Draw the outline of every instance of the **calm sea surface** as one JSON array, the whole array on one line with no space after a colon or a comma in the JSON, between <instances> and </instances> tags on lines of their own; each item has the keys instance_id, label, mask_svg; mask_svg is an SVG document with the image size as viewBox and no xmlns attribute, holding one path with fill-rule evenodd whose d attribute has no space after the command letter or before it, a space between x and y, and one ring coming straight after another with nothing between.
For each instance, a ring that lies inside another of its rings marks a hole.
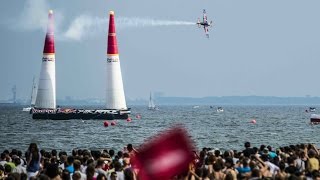
<instances>
[{"instance_id":1,"label":"calm sea surface","mask_svg":"<svg viewBox=\"0 0 320 180\"><path fill-rule=\"evenodd\" d=\"M185 126L198 149L205 147L219 148L223 150L228 149L235 149L242 150L245 141L250 141L254 147L263 144L270 145L274 147L300 143L314 143L319 146L320 142L320 125L310 125L309 122L310 113L304 112L307 106L224 106L224 112L217 113L215 108L211 109L207 106L201 106L197 109L192 106L161 106L159 111L150 111L144 106L132 106L132 122L128 122L124 120L117 120L117 126L103 127L103 120L63 120L59 121L49 120L33 120L30 114L26 112L22 112L22 107L0 107L0 120L1 124L0 129L0 150L16 148L25 152L30 142L36 142L40 149L52 150L50 149L64 150L68 152L75 148L101 149L106 148L112 148L116 150L121 150L126 144L131 143L135 146L139 146L149 137L171 127L176 124L181 124ZM249 123L252 119L256 119L256 124ZM136 118L135 114L141 114L141 119ZM320 112L320 106L316 109Z\"/></svg>"}]
</instances>

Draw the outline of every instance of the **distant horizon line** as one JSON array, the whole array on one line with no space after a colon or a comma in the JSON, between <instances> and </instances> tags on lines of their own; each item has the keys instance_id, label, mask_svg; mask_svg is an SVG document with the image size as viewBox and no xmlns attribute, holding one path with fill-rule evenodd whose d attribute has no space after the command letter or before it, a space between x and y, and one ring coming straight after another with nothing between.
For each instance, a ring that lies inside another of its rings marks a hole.
<instances>
[{"instance_id":1,"label":"distant horizon line","mask_svg":"<svg viewBox=\"0 0 320 180\"><path fill-rule=\"evenodd\" d=\"M172 96L158 95L154 95L155 98L195 98L199 99L204 98L214 98L233 97L258 97L277 98L320 98L320 95L318 96L307 95L303 96L285 96L267 95L233 95L215 96L203 96L199 97L193 96ZM105 98L95 97L91 97L81 98L70 96L66 96L63 98L57 98L57 100L65 100L68 98L70 98L70 100L90 100L103 99ZM144 99L148 101L149 97L141 98L143 97L138 97L134 98L126 97L126 99L133 100L140 100ZM12 99L0 99L0 102L6 102L13 101ZM26 100L23 98L17 98L17 100Z\"/></svg>"}]
</instances>

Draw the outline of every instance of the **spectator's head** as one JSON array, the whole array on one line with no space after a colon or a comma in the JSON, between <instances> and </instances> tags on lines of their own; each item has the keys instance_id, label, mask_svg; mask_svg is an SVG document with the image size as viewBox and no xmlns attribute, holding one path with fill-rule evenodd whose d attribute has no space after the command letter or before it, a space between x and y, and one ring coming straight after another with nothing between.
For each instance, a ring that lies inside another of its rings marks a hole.
<instances>
[{"instance_id":1,"label":"spectator's head","mask_svg":"<svg viewBox=\"0 0 320 180\"><path fill-rule=\"evenodd\" d=\"M79 160L75 160L73 164L74 168L75 171L79 171L81 167L81 162Z\"/></svg>"},{"instance_id":2,"label":"spectator's head","mask_svg":"<svg viewBox=\"0 0 320 180\"><path fill-rule=\"evenodd\" d=\"M72 156L68 156L67 159L67 163L68 165L72 165L74 161L74 157Z\"/></svg>"},{"instance_id":3,"label":"spectator's head","mask_svg":"<svg viewBox=\"0 0 320 180\"><path fill-rule=\"evenodd\" d=\"M315 150L311 149L308 151L308 155L311 159L312 158L316 156L316 154Z\"/></svg>"},{"instance_id":4,"label":"spectator's head","mask_svg":"<svg viewBox=\"0 0 320 180\"><path fill-rule=\"evenodd\" d=\"M100 173L100 175L99 173L96 179L97 180L107 180L107 178L105 174Z\"/></svg>"},{"instance_id":5,"label":"spectator's head","mask_svg":"<svg viewBox=\"0 0 320 180\"><path fill-rule=\"evenodd\" d=\"M244 145L245 148L249 148L251 146L250 142L245 142Z\"/></svg>"},{"instance_id":6,"label":"spectator's head","mask_svg":"<svg viewBox=\"0 0 320 180\"><path fill-rule=\"evenodd\" d=\"M57 164L49 164L46 169L45 174L51 179L55 178L59 176L59 168Z\"/></svg>"},{"instance_id":7,"label":"spectator's head","mask_svg":"<svg viewBox=\"0 0 320 180\"><path fill-rule=\"evenodd\" d=\"M14 160L13 161L16 166L17 166L21 164L21 162L20 158L14 158Z\"/></svg>"},{"instance_id":8,"label":"spectator's head","mask_svg":"<svg viewBox=\"0 0 320 180\"><path fill-rule=\"evenodd\" d=\"M11 173L12 172L12 168L9 164L5 164L4 167L4 173L7 174Z\"/></svg>"},{"instance_id":9,"label":"spectator's head","mask_svg":"<svg viewBox=\"0 0 320 180\"><path fill-rule=\"evenodd\" d=\"M134 180L135 178L134 172L133 172L131 168L126 168L124 171L124 180Z\"/></svg>"},{"instance_id":10,"label":"spectator's head","mask_svg":"<svg viewBox=\"0 0 320 180\"><path fill-rule=\"evenodd\" d=\"M110 176L110 179L113 180L117 180L117 173L116 172L112 172Z\"/></svg>"},{"instance_id":11,"label":"spectator's head","mask_svg":"<svg viewBox=\"0 0 320 180\"><path fill-rule=\"evenodd\" d=\"M132 144L128 144L127 147L127 149L129 152L133 150L133 145Z\"/></svg>"},{"instance_id":12,"label":"spectator's head","mask_svg":"<svg viewBox=\"0 0 320 180\"><path fill-rule=\"evenodd\" d=\"M73 172L72 179L73 180L80 180L81 178L81 174L79 172L75 172L74 174Z\"/></svg>"},{"instance_id":13,"label":"spectator's head","mask_svg":"<svg viewBox=\"0 0 320 180\"><path fill-rule=\"evenodd\" d=\"M110 157L113 157L115 155L115 151L112 149L110 149L109 152Z\"/></svg>"}]
</instances>

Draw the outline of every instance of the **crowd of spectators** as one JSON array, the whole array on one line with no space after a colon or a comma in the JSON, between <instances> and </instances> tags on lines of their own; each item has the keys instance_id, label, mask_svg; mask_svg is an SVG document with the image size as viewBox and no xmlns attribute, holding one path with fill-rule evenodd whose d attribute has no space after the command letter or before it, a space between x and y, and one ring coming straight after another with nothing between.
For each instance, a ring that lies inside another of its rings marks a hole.
<instances>
[{"instance_id":1,"label":"crowd of spectators","mask_svg":"<svg viewBox=\"0 0 320 180\"><path fill-rule=\"evenodd\" d=\"M193 150L194 158L186 170L172 177L173 180L229 180L244 179L248 180L269 179L281 180L290 179L320 179L319 166L319 152L316 146L312 144L300 144L274 148L268 145L251 146L250 142L245 142L244 147L240 150L229 150L223 151L205 147L198 151ZM133 180L139 180L139 169L135 169L131 161L138 152L131 144L127 145L125 150L115 151L112 149L95 150L77 149L72 150L71 154L63 151L52 150L48 151L38 148L37 144L31 143L25 153L17 149L5 150L1 153L0 160L0 179L11 180L28 180L26 179L53 180Z\"/></svg>"}]
</instances>

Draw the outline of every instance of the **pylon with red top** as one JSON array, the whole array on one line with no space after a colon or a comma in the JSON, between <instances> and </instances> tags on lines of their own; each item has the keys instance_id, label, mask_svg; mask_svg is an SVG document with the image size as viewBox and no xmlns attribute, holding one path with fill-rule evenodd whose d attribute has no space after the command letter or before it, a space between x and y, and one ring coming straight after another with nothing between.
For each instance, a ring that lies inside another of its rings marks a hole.
<instances>
[{"instance_id":1,"label":"pylon with red top","mask_svg":"<svg viewBox=\"0 0 320 180\"><path fill-rule=\"evenodd\" d=\"M39 79L38 88L35 106L36 108L40 108L55 109L56 107L56 92L55 61L55 57L54 36L54 25L53 12L51 9L49 12L48 19L48 23L47 30L44 47L43 52L42 65Z\"/></svg>"},{"instance_id":2,"label":"pylon with red top","mask_svg":"<svg viewBox=\"0 0 320 180\"><path fill-rule=\"evenodd\" d=\"M128 109L126 105L126 103L124 91L121 71L119 55L116 35L115 22L115 16L113 11L109 11L109 26L108 37L107 58L107 78L106 107L107 109L124 110Z\"/></svg>"}]
</instances>

